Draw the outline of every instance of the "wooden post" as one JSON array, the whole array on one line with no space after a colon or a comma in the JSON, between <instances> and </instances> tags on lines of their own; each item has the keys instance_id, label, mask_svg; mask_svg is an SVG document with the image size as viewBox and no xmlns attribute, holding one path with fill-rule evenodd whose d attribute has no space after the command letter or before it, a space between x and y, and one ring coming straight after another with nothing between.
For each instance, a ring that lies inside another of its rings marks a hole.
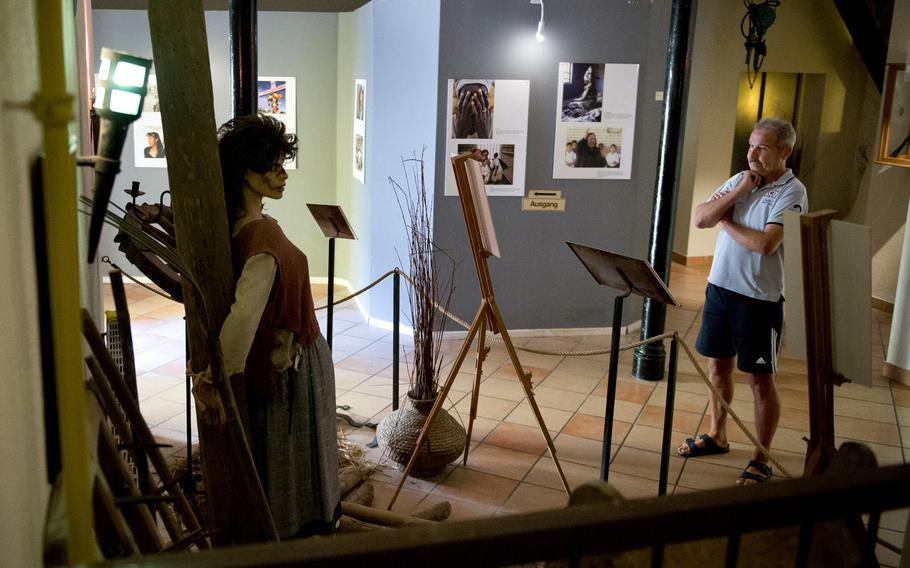
<instances>
[{"instance_id":1,"label":"wooden post","mask_svg":"<svg viewBox=\"0 0 910 568\"><path fill-rule=\"evenodd\" d=\"M194 373L210 366L229 416L225 426L211 423L203 412L197 413L208 506L208 526L213 529L216 543L223 544L261 540L263 535L278 538L239 422L231 390L222 376L215 339L230 307L233 279L229 233L217 145L210 68L202 0L186 0L176 10L173 3L165 0L150 0L148 10L164 131L168 140L168 175L172 196L178 251L186 263L190 274L198 275L195 287L184 278L182 283L185 302L189 350Z\"/></svg>"},{"instance_id":2,"label":"wooden post","mask_svg":"<svg viewBox=\"0 0 910 568\"><path fill-rule=\"evenodd\" d=\"M803 284L805 308L807 350L810 435L806 458L805 474L817 474L822 472L830 462L835 452L833 414L833 384L835 380L831 342L830 287L828 253L828 228L836 210L822 210L800 216L803 269Z\"/></svg>"}]
</instances>

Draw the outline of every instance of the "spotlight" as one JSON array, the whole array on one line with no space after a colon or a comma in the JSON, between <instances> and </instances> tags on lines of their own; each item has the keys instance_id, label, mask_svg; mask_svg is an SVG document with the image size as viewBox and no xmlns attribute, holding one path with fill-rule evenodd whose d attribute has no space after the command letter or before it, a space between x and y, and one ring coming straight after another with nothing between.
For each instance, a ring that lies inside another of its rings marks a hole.
<instances>
[{"instance_id":1,"label":"spotlight","mask_svg":"<svg viewBox=\"0 0 910 568\"><path fill-rule=\"evenodd\" d=\"M539 42L543 42L545 38L544 33L545 26L544 15L544 0L531 0L531 4L535 4L539 3L541 7L540 18L537 28L535 39Z\"/></svg>"},{"instance_id":2,"label":"spotlight","mask_svg":"<svg viewBox=\"0 0 910 568\"><path fill-rule=\"evenodd\" d=\"M88 262L93 262L99 240L105 214L109 201L116 175L120 170L120 158L125 141L129 125L139 117L147 90L148 77L152 61L112 50L108 48L102 48L101 61L95 93L94 111L100 119L100 132L95 156L78 160L79 165L92 165L95 171L93 205L89 229Z\"/></svg>"}]
</instances>

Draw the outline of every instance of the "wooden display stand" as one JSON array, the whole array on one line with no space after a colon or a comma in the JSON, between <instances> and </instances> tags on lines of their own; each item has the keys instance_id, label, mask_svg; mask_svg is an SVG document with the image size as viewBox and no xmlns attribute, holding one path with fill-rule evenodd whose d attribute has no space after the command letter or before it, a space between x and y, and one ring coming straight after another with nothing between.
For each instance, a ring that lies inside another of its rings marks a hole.
<instances>
[{"instance_id":1,"label":"wooden display stand","mask_svg":"<svg viewBox=\"0 0 910 568\"><path fill-rule=\"evenodd\" d=\"M571 242L566 242L598 284L610 287L621 292L614 300L614 306L607 394L605 406L605 417L602 446L601 479L607 482L609 475L613 420L617 385L618 363L620 347L619 343L624 299L633 293L674 307L680 305L649 263L642 259L633 258ZM670 435L672 428L677 356L677 341L675 336L671 344L662 448L659 487L659 496L666 493L668 474Z\"/></svg>"},{"instance_id":2,"label":"wooden display stand","mask_svg":"<svg viewBox=\"0 0 910 568\"><path fill-rule=\"evenodd\" d=\"M332 348L333 329L334 293L335 239L340 238L353 240L357 238L341 207L337 205L308 204L307 206L324 235L328 240L328 270L326 339L329 347Z\"/></svg>"},{"instance_id":3,"label":"wooden display stand","mask_svg":"<svg viewBox=\"0 0 910 568\"><path fill-rule=\"evenodd\" d=\"M570 489L556 454L556 449L534 397L531 381L531 374L524 372L495 301L492 283L487 264L487 257L500 255L479 164L470 154L462 154L451 158L461 204L481 292L480 305L472 322L457 357L417 439L414 452L404 470L402 477L388 506L390 511L415 463L418 451L432 422L443 405L476 335L477 338L477 355L474 385L472 389L467 441L463 463L467 462L473 424L477 409L483 361L488 350L485 345L485 334L488 328L493 334L500 334L506 350L539 426L565 490L569 495Z\"/></svg>"}]
</instances>

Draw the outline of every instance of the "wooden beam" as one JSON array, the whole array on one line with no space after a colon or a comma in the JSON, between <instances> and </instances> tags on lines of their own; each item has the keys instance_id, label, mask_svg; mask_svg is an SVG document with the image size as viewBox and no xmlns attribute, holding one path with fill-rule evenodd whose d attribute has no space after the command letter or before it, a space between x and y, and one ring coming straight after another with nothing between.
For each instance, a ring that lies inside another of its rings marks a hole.
<instances>
[{"instance_id":1,"label":"wooden beam","mask_svg":"<svg viewBox=\"0 0 910 568\"><path fill-rule=\"evenodd\" d=\"M197 412L201 451L209 510L208 520L217 544L256 541L266 537L276 541L277 535L240 421L231 388L221 373L220 354L216 338L231 304L233 277L229 233L217 145L210 67L202 0L185 0L178 8L169 0L150 0L148 12L164 131L168 140L168 176L172 197L178 251L195 281L191 282L183 275L188 341L193 370L198 373L211 364L215 382L229 417L224 425L211 422L205 412Z\"/></svg>"},{"instance_id":2,"label":"wooden beam","mask_svg":"<svg viewBox=\"0 0 910 568\"><path fill-rule=\"evenodd\" d=\"M803 284L806 327L810 434L805 466L805 474L820 474L831 461L835 451L833 413L833 381L834 377L831 332L830 287L828 253L828 230L831 220L837 212L833 210L823 210L800 216L803 268Z\"/></svg>"}]
</instances>

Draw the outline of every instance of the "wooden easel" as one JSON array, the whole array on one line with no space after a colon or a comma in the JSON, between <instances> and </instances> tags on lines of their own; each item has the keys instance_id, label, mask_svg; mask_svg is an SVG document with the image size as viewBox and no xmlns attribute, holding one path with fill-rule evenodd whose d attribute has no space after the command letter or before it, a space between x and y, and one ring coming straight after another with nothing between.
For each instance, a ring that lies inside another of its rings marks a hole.
<instances>
[{"instance_id":1,"label":"wooden easel","mask_svg":"<svg viewBox=\"0 0 910 568\"><path fill-rule=\"evenodd\" d=\"M830 222L837 212L833 210L822 210L801 215L800 220L803 267L803 284L806 324L810 431L804 471L805 475L818 474L825 470L835 454L834 413L833 386L845 383L845 378L834 371L834 360L832 348L831 290L829 269L828 236Z\"/></svg>"},{"instance_id":2,"label":"wooden easel","mask_svg":"<svg viewBox=\"0 0 910 568\"><path fill-rule=\"evenodd\" d=\"M469 422L463 463L466 464L469 451L473 422L476 417L483 362L488 350L485 345L485 334L488 328L493 334L501 334L503 342L530 406L535 416L565 490L569 495L570 489L556 454L556 449L534 397L531 381L531 374L524 372L495 301L492 283L487 264L487 257L499 254L486 202L486 195L484 187L477 188L469 178L468 168L477 164L469 164L467 160L475 160L471 154L462 154L451 158L457 186L481 292L480 305L447 378L418 436L414 450L388 507L390 511L415 463L419 449L432 422L444 403L476 335L477 338L477 352L474 384L472 390ZM482 202L475 202L475 193Z\"/></svg>"}]
</instances>

